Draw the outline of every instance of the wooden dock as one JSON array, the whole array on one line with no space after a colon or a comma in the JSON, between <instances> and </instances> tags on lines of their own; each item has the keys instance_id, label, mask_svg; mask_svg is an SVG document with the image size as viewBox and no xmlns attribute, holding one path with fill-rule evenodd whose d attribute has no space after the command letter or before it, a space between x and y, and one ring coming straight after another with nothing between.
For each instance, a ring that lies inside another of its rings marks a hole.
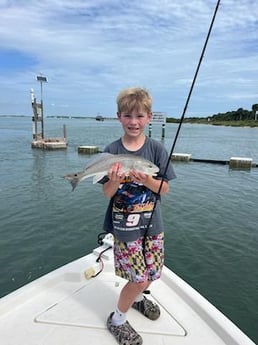
<instances>
[{"instance_id":1,"label":"wooden dock","mask_svg":"<svg viewBox=\"0 0 258 345\"><path fill-rule=\"evenodd\" d=\"M67 149L68 144L65 138L42 138L44 139L34 140L33 140L31 144L32 148L34 148L46 150L66 149Z\"/></svg>"}]
</instances>

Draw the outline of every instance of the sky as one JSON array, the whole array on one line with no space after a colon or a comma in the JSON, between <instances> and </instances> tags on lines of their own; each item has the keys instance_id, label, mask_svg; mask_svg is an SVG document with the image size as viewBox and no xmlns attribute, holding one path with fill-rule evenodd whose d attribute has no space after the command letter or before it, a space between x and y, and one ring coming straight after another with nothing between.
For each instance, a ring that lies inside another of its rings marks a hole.
<instances>
[{"instance_id":1,"label":"sky","mask_svg":"<svg viewBox=\"0 0 258 345\"><path fill-rule=\"evenodd\" d=\"M153 96L153 111L165 112L168 117L181 118L216 5L218 0L36 0L0 0L0 115L32 115L30 89L34 89L37 100L41 99L40 84L35 77L42 74L48 78L48 83L43 84L44 115L93 116L99 115L114 117L116 113L116 97L121 89L134 86L145 87ZM251 110L252 104L258 103L258 0L221 0L213 28L192 93L185 116L190 117L204 117L241 108Z\"/></svg>"}]
</instances>

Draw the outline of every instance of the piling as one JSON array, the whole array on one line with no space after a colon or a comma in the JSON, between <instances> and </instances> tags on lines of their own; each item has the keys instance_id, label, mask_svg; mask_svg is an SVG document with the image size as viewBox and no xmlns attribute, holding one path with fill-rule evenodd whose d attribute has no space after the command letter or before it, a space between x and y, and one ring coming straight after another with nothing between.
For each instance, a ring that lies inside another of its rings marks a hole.
<instances>
[{"instance_id":1,"label":"piling","mask_svg":"<svg viewBox=\"0 0 258 345\"><path fill-rule=\"evenodd\" d=\"M153 136L152 135L152 123L150 123L149 126L149 137Z\"/></svg>"},{"instance_id":2,"label":"piling","mask_svg":"<svg viewBox=\"0 0 258 345\"><path fill-rule=\"evenodd\" d=\"M162 139L166 138L165 137L165 123L163 123L162 126Z\"/></svg>"},{"instance_id":3,"label":"piling","mask_svg":"<svg viewBox=\"0 0 258 345\"><path fill-rule=\"evenodd\" d=\"M31 102L33 114L32 116L33 132L33 140L39 140L43 138L44 138L44 134L43 115L43 107L42 103L38 103L36 99L35 94L33 89L31 89L31 98L32 104Z\"/></svg>"},{"instance_id":4,"label":"piling","mask_svg":"<svg viewBox=\"0 0 258 345\"><path fill-rule=\"evenodd\" d=\"M161 139L163 140L165 137L165 133L166 117L166 113L162 112L153 112L152 117L152 119L150 123L149 124L149 137L151 137L152 133L152 125L155 124L162 124L162 130Z\"/></svg>"},{"instance_id":5,"label":"piling","mask_svg":"<svg viewBox=\"0 0 258 345\"><path fill-rule=\"evenodd\" d=\"M66 126L64 123L63 128L63 136L66 141L67 139L67 133Z\"/></svg>"}]
</instances>

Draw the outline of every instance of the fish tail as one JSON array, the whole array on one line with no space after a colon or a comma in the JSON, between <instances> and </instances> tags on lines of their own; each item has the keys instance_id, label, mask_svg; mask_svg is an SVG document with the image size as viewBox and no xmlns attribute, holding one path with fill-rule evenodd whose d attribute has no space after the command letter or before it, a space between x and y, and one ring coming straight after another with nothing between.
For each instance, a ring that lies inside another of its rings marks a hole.
<instances>
[{"instance_id":1,"label":"fish tail","mask_svg":"<svg viewBox=\"0 0 258 345\"><path fill-rule=\"evenodd\" d=\"M74 177L68 176L63 176L63 178L69 181L72 186L72 191L74 191L78 183L78 180L73 178Z\"/></svg>"}]
</instances>

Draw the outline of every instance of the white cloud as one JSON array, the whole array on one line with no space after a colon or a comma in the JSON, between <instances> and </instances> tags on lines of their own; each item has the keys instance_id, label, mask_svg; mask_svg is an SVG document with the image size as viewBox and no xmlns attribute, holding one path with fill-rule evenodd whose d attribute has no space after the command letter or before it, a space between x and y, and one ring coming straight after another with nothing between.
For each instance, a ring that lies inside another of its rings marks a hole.
<instances>
[{"instance_id":1,"label":"white cloud","mask_svg":"<svg viewBox=\"0 0 258 345\"><path fill-rule=\"evenodd\" d=\"M0 35L0 56L4 64L0 70L1 76L0 113L23 113L30 114L29 91L32 86L38 93L39 87L35 81L35 75L41 72L49 77L49 85L44 85L45 107L46 111L52 114L61 113L93 115L99 112L105 115L115 114L115 97L120 88L135 85L140 85L149 88L153 95L155 108L170 113L172 108L178 116L181 112L201 53L216 2L211 0L198 0L183 2L179 0L149 0L124 2L119 0L88 1L84 0L68 1L64 0L26 1L0 1L1 20ZM231 110L241 107L250 109L253 102L257 103L258 89L257 85L258 75L258 24L256 16L258 12L258 2L253 0L221 1L210 40L202 64L189 107L192 114L209 114ZM26 62L20 63L21 56L26 57Z\"/></svg>"}]
</instances>

